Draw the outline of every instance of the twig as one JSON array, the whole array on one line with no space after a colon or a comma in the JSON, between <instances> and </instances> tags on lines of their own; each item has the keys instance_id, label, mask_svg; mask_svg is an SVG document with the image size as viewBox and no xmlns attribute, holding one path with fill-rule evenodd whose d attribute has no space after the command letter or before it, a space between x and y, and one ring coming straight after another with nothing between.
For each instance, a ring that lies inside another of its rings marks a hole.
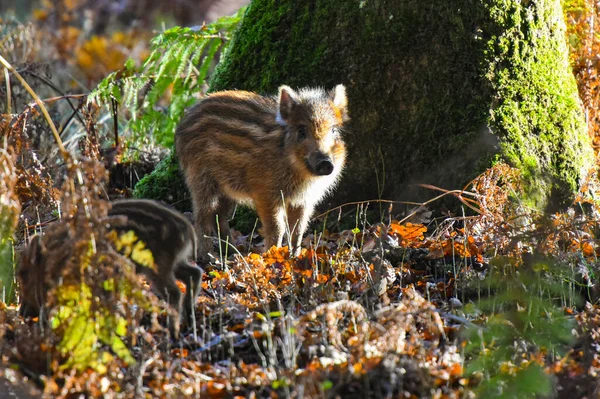
<instances>
[{"instance_id":1,"label":"twig","mask_svg":"<svg viewBox=\"0 0 600 399\"><path fill-rule=\"evenodd\" d=\"M118 105L117 100L113 97L111 97L111 103L113 116L114 132L115 147L117 151L118 154L119 152L119 142L118 121Z\"/></svg>"},{"instance_id":2,"label":"twig","mask_svg":"<svg viewBox=\"0 0 600 399\"><path fill-rule=\"evenodd\" d=\"M454 321L467 326L476 328L480 330L488 330L487 328L480 325L475 324L472 322L463 317L438 309L434 309L434 312L438 313L441 317Z\"/></svg>"},{"instance_id":3,"label":"twig","mask_svg":"<svg viewBox=\"0 0 600 399\"><path fill-rule=\"evenodd\" d=\"M69 155L63 145L62 141L56 128L44 104L33 90L21 75L0 55L0 63L7 69L17 77L20 82L32 97L40 108L51 129L60 151L62 156L65 160L69 159Z\"/></svg>"},{"instance_id":4,"label":"twig","mask_svg":"<svg viewBox=\"0 0 600 399\"><path fill-rule=\"evenodd\" d=\"M467 202L477 203L474 200L467 198L462 197L463 194L471 195L477 197L477 196L481 197L480 195L466 191L465 189L459 190L448 190L431 185L427 184L417 184L421 187L444 192L446 194L451 194L455 196L459 201L469 208L477 213L482 214L482 212L471 205Z\"/></svg>"},{"instance_id":5,"label":"twig","mask_svg":"<svg viewBox=\"0 0 600 399\"><path fill-rule=\"evenodd\" d=\"M33 77L38 79L44 83L55 91L61 95L61 96L56 99L66 99L73 111L77 113L77 110L81 108L80 106L76 109L74 105L71 103L70 98L76 98L81 97L87 95L67 95L63 92L55 85L48 79L35 73L27 71L23 72ZM82 125L85 126L83 119L77 114L77 118ZM41 100L46 102L49 100Z\"/></svg>"},{"instance_id":6,"label":"twig","mask_svg":"<svg viewBox=\"0 0 600 399\"><path fill-rule=\"evenodd\" d=\"M81 121L79 122L83 122L79 116L78 115L79 112L84 104L83 101L77 108L73 110L73 111L63 126L60 133L61 135L70 123L72 119L76 116ZM83 126L85 127L85 123Z\"/></svg>"},{"instance_id":7,"label":"twig","mask_svg":"<svg viewBox=\"0 0 600 399\"><path fill-rule=\"evenodd\" d=\"M357 205L361 205L371 203L373 202L376 203L404 204L411 205L421 206L424 204L414 202L406 201L396 201L390 200L374 199L372 200L368 200L351 202L345 203L316 216L312 217L311 220L317 219L322 217L332 212L340 209L346 206Z\"/></svg>"},{"instance_id":8,"label":"twig","mask_svg":"<svg viewBox=\"0 0 600 399\"><path fill-rule=\"evenodd\" d=\"M312 218L312 220L319 218L328 214L345 206L367 204L373 202L378 203L403 204L416 205L418 208L401 220L399 222L400 224L412 217L423 207L447 195L455 195L461 202L474 211L479 214L482 214L482 212L464 201L463 200L473 201L471 199L467 199L460 197L460 194L466 194L474 196L477 196L477 194L462 190L446 190L434 186L422 185L425 188L438 189L436 190L444 191L443 194L437 196L423 203L404 201L380 200L380 199L375 200L359 201L346 203L331 209L319 215Z\"/></svg>"},{"instance_id":9,"label":"twig","mask_svg":"<svg viewBox=\"0 0 600 399\"><path fill-rule=\"evenodd\" d=\"M7 68L5 66L4 71L4 73L6 82L7 100L7 113L8 115L12 114L11 99L11 90L9 72Z\"/></svg>"},{"instance_id":10,"label":"twig","mask_svg":"<svg viewBox=\"0 0 600 399\"><path fill-rule=\"evenodd\" d=\"M59 219L58 217L54 217L50 219L45 221L26 226L26 230L34 230L38 228L39 227L43 227L47 225L51 224L55 221Z\"/></svg>"},{"instance_id":11,"label":"twig","mask_svg":"<svg viewBox=\"0 0 600 399\"><path fill-rule=\"evenodd\" d=\"M53 97L47 98L40 100L46 103L48 102L52 102L64 99L68 99L73 98L73 99L84 98L88 96L87 94L67 94L69 95L64 95Z\"/></svg>"}]
</instances>

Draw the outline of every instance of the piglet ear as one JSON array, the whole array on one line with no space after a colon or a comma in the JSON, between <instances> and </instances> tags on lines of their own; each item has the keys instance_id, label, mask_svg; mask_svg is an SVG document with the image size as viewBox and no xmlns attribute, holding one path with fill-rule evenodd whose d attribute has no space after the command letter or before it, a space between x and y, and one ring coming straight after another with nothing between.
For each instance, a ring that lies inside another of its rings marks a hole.
<instances>
[{"instance_id":1,"label":"piglet ear","mask_svg":"<svg viewBox=\"0 0 600 399\"><path fill-rule=\"evenodd\" d=\"M279 109L277 113L277 121L283 125L287 125L291 120L297 107L300 102L298 95L291 87L283 85L279 89Z\"/></svg>"},{"instance_id":2,"label":"piglet ear","mask_svg":"<svg viewBox=\"0 0 600 399\"><path fill-rule=\"evenodd\" d=\"M340 113L343 121L349 120L348 111L347 107L348 103L346 93L346 89L344 85L338 84L331 92L331 97L334 105Z\"/></svg>"},{"instance_id":3,"label":"piglet ear","mask_svg":"<svg viewBox=\"0 0 600 399\"><path fill-rule=\"evenodd\" d=\"M277 118L278 122L284 125L289 123L295 111L295 109L299 103L299 98L297 93L292 89L288 86L284 85L279 88L279 105Z\"/></svg>"}]
</instances>

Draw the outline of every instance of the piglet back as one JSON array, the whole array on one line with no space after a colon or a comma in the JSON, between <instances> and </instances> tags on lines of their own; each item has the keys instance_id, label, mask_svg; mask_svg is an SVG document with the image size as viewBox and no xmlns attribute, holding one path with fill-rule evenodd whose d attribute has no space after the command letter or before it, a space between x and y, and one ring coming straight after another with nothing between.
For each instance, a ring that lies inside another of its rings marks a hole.
<instances>
[{"instance_id":1,"label":"piglet back","mask_svg":"<svg viewBox=\"0 0 600 399\"><path fill-rule=\"evenodd\" d=\"M190 221L181 214L156 201L155 200L120 200L112 202L112 207L108 213L109 221L114 229L120 232L131 230L135 232L139 240L143 241L148 249L152 251L157 263L161 263L161 257L168 256L179 256L193 259L196 248L196 235ZM169 259L168 264L176 259Z\"/></svg>"}]
</instances>

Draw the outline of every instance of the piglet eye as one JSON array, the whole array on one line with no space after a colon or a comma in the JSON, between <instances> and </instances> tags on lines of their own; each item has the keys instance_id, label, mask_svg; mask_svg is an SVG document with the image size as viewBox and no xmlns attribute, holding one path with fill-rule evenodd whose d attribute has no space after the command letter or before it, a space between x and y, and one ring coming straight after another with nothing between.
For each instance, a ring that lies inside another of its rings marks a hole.
<instances>
[{"instance_id":1,"label":"piglet eye","mask_svg":"<svg viewBox=\"0 0 600 399\"><path fill-rule=\"evenodd\" d=\"M302 125L298 127L297 133L298 135L298 139L301 140L305 139L307 136L307 127L303 125Z\"/></svg>"}]
</instances>

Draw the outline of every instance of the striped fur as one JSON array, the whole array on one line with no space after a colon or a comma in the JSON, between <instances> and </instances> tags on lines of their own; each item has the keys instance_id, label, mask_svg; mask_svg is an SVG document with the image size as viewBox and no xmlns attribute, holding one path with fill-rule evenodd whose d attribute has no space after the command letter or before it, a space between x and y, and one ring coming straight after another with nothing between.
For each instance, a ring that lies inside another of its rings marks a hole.
<instances>
[{"instance_id":1,"label":"striped fur","mask_svg":"<svg viewBox=\"0 0 600 399\"><path fill-rule=\"evenodd\" d=\"M201 289L202 268L189 264L189 260L194 260L197 249L197 238L192 224L182 215L157 202L148 200L120 200L113 202L105 221L109 230L120 232L134 231L138 237L153 254L155 265L155 271L148 267L136 265L136 272L146 275L159 295L167 299L172 306L188 319L195 308L195 301ZM56 268L64 265L71 254L68 246L64 242L71 242L75 239L71 237L67 224L57 223L49 227L51 233L43 236L35 235L21 256L18 276L21 288L21 304L20 313L24 316L38 316L45 301L49 286L48 278L58 279L61 274ZM187 288L183 304L180 290L176 284L175 279L183 281ZM171 325L178 334L179 320L173 320Z\"/></svg>"},{"instance_id":2,"label":"striped fur","mask_svg":"<svg viewBox=\"0 0 600 399\"><path fill-rule=\"evenodd\" d=\"M202 269L188 262L195 260L195 255L197 251L197 239L194 228L185 216L156 201L139 199L133 200L129 199L114 201L108 213L108 221L112 229L122 232L133 230L137 236L153 254L156 269L156 273L147 267L137 265L136 272L145 274L149 278L157 292L162 296L188 320L195 309L196 299L201 290ZM186 286L186 294L182 304L181 292L176 283L176 279L182 281Z\"/></svg>"},{"instance_id":3,"label":"striped fur","mask_svg":"<svg viewBox=\"0 0 600 399\"><path fill-rule=\"evenodd\" d=\"M335 185L345 163L346 149L340 132L348 118L345 86L339 85L331 91L306 88L295 91L286 86L280 87L278 96L268 97L245 91L227 91L214 93L203 100L189 111L177 129L175 141L177 155L192 197L196 229L200 238L198 258L208 260L208 253L213 250L211 239L202 236L217 236L217 215L222 238L229 234L227 221L234 203L247 203L255 206L263 225L262 233L267 247L274 245L281 246L286 231L290 232L292 252L298 254L301 241L314 207Z\"/></svg>"}]
</instances>

